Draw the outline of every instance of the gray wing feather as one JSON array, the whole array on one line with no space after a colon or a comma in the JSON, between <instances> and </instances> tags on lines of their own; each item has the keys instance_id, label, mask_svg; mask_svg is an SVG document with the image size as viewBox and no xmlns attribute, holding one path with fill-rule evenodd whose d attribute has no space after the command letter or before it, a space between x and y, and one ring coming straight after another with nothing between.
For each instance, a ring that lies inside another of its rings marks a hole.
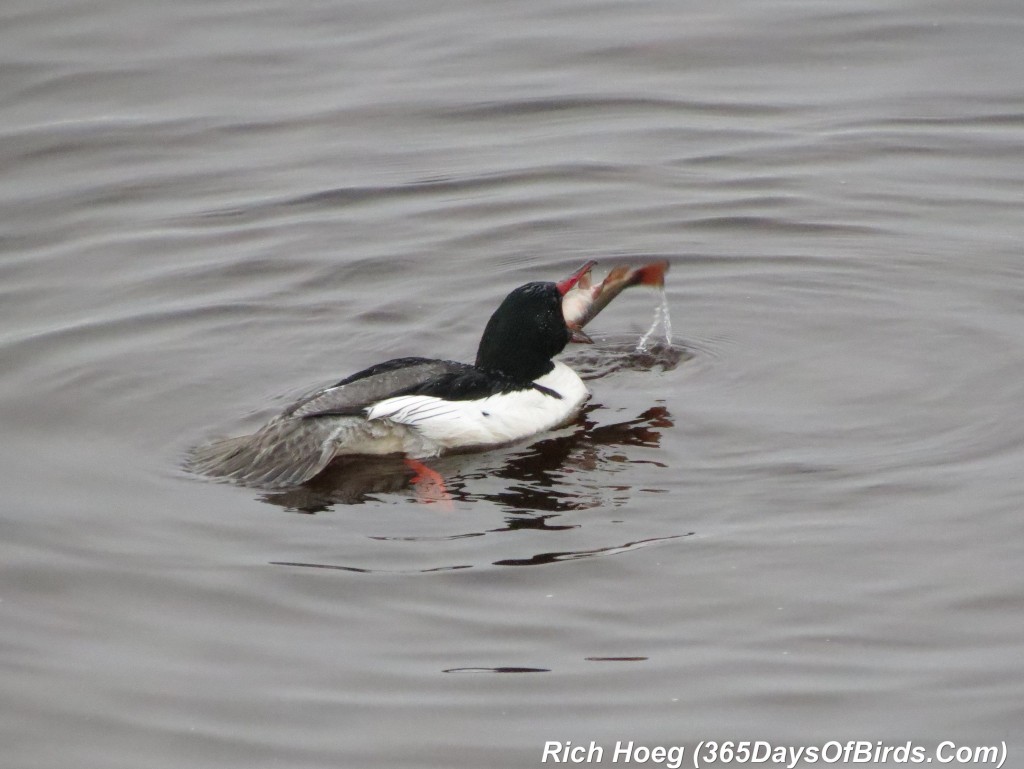
<instances>
[{"instance_id":1,"label":"gray wing feather","mask_svg":"<svg viewBox=\"0 0 1024 769\"><path fill-rule=\"evenodd\" d=\"M194 450L189 463L193 471L211 476L227 478L243 483L269 487L284 487L303 483L321 472L335 455L333 435L339 430L338 420L322 421L279 417L251 435L221 440Z\"/></svg>"},{"instance_id":2,"label":"gray wing feather","mask_svg":"<svg viewBox=\"0 0 1024 769\"><path fill-rule=\"evenodd\" d=\"M279 488L304 483L320 473L343 448L348 438L372 439L380 428L372 426L365 418L363 411L375 402L407 388L421 384L443 374L465 368L464 364L437 360L425 361L379 370L345 380L338 385L317 392L300 400L253 434L219 441L195 449L187 464L194 472L269 488Z\"/></svg>"},{"instance_id":3,"label":"gray wing feather","mask_svg":"<svg viewBox=\"0 0 1024 769\"><path fill-rule=\"evenodd\" d=\"M299 418L330 414L339 415L360 413L367 407L398 392L426 382L441 375L464 368L464 364L440 360L433 360L378 373L322 390L300 401L285 413Z\"/></svg>"}]
</instances>

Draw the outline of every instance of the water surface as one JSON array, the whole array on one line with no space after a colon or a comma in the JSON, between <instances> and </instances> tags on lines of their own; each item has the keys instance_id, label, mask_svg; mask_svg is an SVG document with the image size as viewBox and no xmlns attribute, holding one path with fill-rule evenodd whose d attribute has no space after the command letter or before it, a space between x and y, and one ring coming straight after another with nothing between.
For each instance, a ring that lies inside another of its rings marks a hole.
<instances>
[{"instance_id":1,"label":"water surface","mask_svg":"<svg viewBox=\"0 0 1024 769\"><path fill-rule=\"evenodd\" d=\"M143 2L8 2L0 12L0 361L0 528L0 725L5 767L538 767L545 740L694 746L699 739L766 739L792 745L838 740L1008 742L1012 757L1024 751L1024 577L1024 435L1023 14L1018 3L755 2L524 3ZM580 423L519 446L438 461L452 495L451 509L418 503L403 465L344 468L295 493L271 494L193 478L179 464L192 444L254 427L300 394L388 357L418 354L471 360L483 322L508 290L531 279L558 279L585 261L670 260L667 290L676 348L669 365L630 352L652 321L657 295L627 291L590 326L596 345L566 352L595 393Z\"/></svg>"}]
</instances>

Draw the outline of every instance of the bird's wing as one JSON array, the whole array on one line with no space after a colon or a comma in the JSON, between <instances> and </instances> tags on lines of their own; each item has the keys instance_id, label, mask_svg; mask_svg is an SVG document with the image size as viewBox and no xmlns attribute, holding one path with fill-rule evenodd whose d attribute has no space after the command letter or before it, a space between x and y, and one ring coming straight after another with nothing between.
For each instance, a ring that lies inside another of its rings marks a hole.
<instances>
[{"instance_id":1,"label":"bird's wing","mask_svg":"<svg viewBox=\"0 0 1024 769\"><path fill-rule=\"evenodd\" d=\"M420 358L400 358L373 366L347 378L298 402L286 415L297 418L309 418L328 416L362 415L367 408L380 401L424 385L438 378L470 368L464 364L449 361Z\"/></svg>"}]
</instances>

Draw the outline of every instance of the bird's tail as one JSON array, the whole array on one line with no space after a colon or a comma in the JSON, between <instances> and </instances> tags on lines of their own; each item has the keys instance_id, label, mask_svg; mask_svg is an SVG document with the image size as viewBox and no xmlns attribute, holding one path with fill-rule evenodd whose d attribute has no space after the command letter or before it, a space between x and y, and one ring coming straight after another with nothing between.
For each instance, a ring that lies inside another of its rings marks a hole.
<instances>
[{"instance_id":1,"label":"bird's tail","mask_svg":"<svg viewBox=\"0 0 1024 769\"><path fill-rule=\"evenodd\" d=\"M194 449L186 463L191 472L228 479L245 484L269 488L282 488L301 484L311 479L323 470L334 456L333 434L335 427L321 420L284 417L270 422L254 434L220 440Z\"/></svg>"}]
</instances>

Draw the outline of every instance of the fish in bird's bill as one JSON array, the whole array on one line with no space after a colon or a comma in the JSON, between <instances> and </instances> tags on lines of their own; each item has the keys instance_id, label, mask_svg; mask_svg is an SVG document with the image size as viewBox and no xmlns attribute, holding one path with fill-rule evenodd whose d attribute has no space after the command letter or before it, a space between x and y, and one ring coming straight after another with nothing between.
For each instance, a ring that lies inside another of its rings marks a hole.
<instances>
[{"instance_id":1,"label":"fish in bird's bill","mask_svg":"<svg viewBox=\"0 0 1024 769\"><path fill-rule=\"evenodd\" d=\"M567 326L572 332L572 341L591 344L593 340L581 330L592 320L620 293L628 287L640 285L658 287L664 287L664 276L668 268L668 261L653 262L642 266L620 265L614 267L600 283L594 283L591 274L591 269L596 265L596 261L590 261L576 273L579 277L573 287L562 298L562 310Z\"/></svg>"}]
</instances>

